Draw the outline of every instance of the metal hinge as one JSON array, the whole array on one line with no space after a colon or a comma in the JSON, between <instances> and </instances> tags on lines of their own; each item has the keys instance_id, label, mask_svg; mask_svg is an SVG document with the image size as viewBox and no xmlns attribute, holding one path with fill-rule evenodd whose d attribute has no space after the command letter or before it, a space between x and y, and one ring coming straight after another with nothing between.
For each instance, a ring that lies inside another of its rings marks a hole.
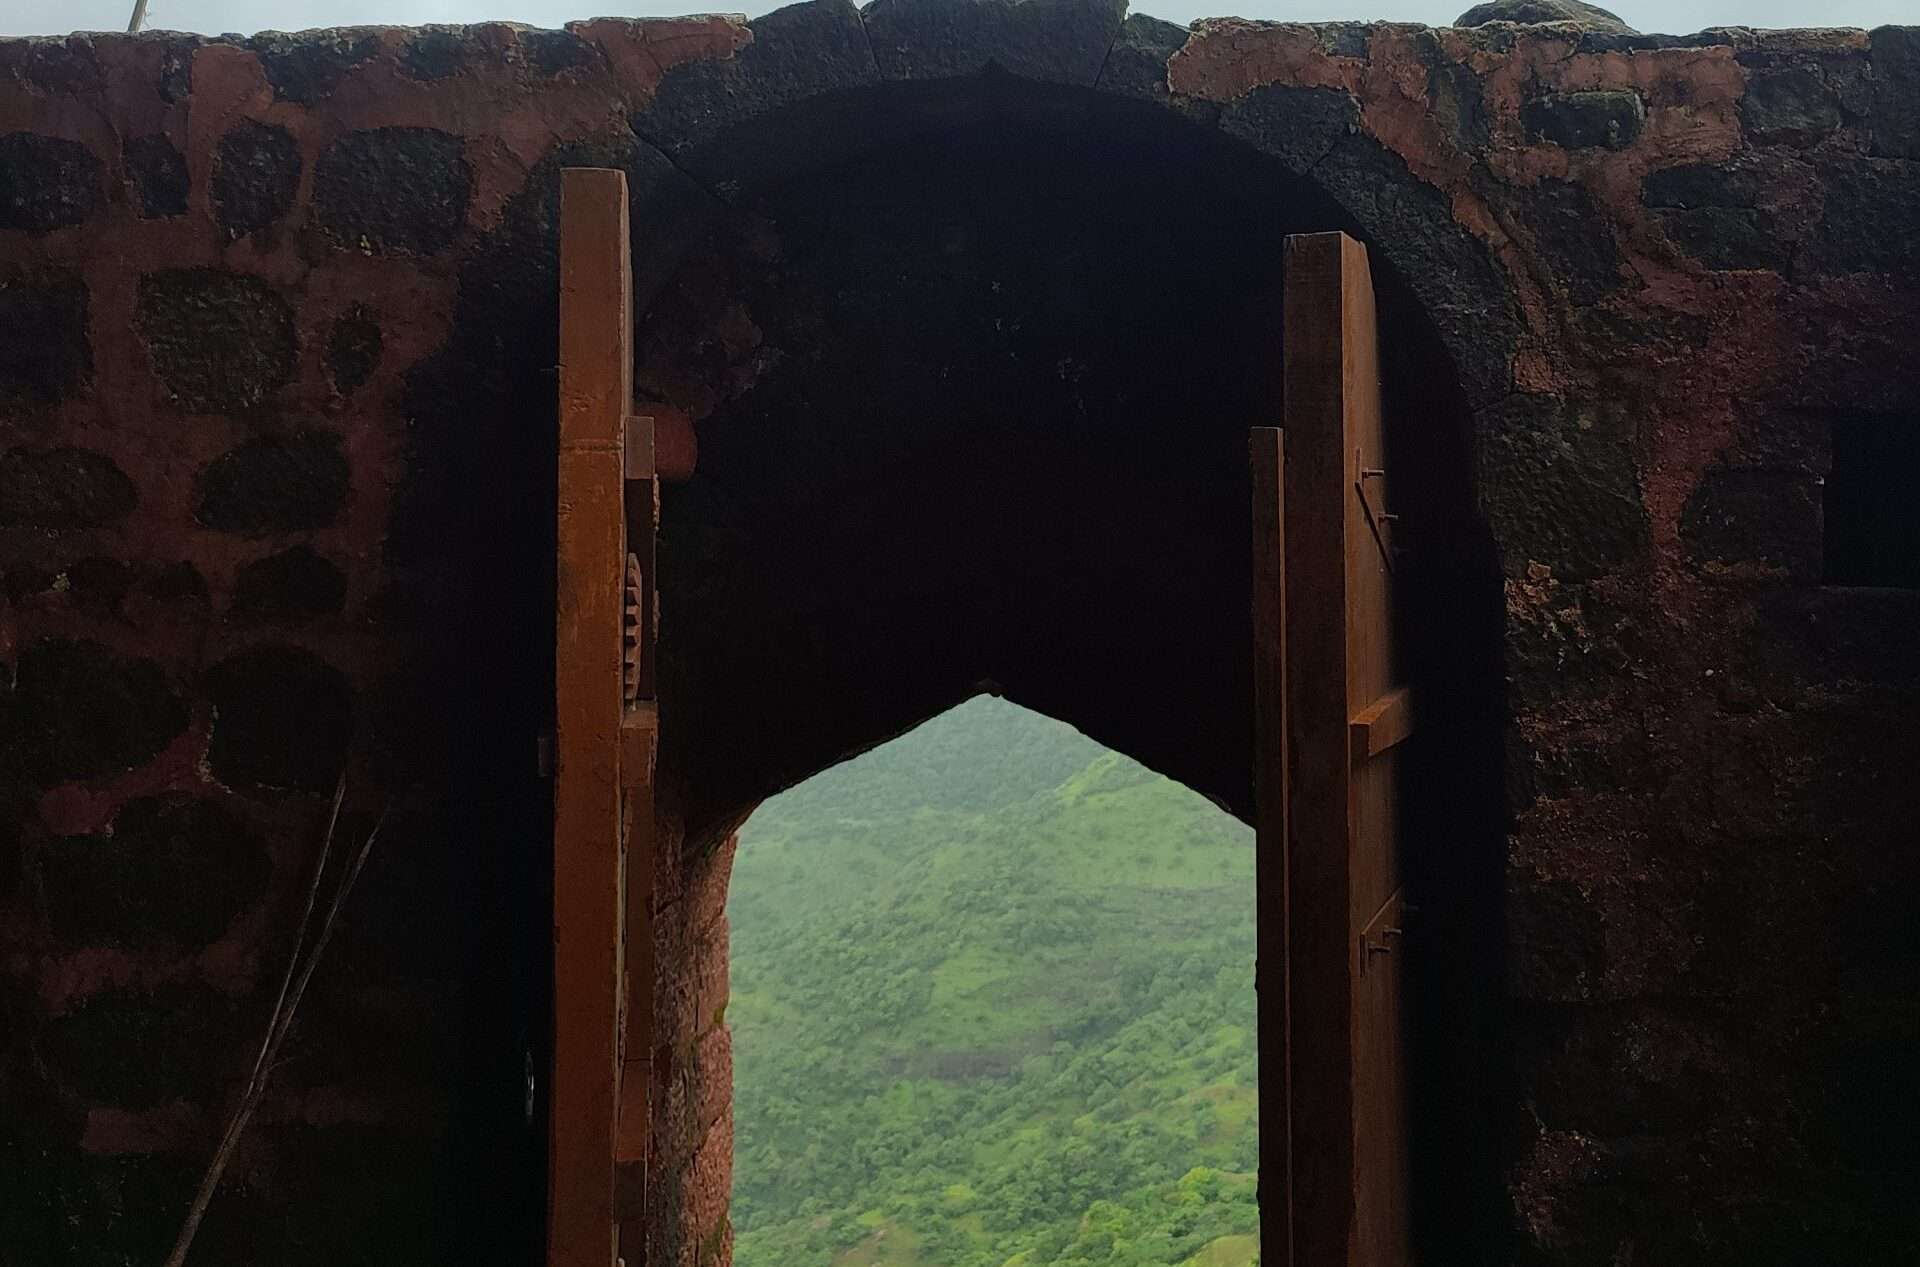
<instances>
[{"instance_id":1,"label":"metal hinge","mask_svg":"<svg viewBox=\"0 0 1920 1267\"><path fill-rule=\"evenodd\" d=\"M1354 490L1358 496L1371 533L1379 549L1388 573L1394 572L1401 552L1391 541L1392 526L1398 521L1399 516L1385 510L1384 483L1386 471L1383 467L1367 467L1361 448L1356 447L1353 454ZM1369 495L1369 482L1373 482L1377 489L1373 496Z\"/></svg>"}]
</instances>

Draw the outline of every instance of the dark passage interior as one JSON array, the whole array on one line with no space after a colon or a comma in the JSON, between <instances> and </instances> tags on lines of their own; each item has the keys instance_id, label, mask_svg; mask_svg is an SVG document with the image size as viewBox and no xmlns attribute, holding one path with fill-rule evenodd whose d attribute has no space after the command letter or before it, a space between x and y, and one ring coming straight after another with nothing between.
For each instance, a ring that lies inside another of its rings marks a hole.
<instances>
[{"instance_id":1,"label":"dark passage interior","mask_svg":"<svg viewBox=\"0 0 1920 1267\"><path fill-rule=\"evenodd\" d=\"M1355 226L1325 195L1266 156L1167 114L991 76L928 88L887 88L817 105L751 136L723 137L683 164L732 198L640 318L638 392L692 413L701 445L696 477L667 491L661 535L663 794L685 810L690 853L717 843L760 799L988 688L1072 725L1249 818L1251 735L1247 428L1279 421L1281 264L1286 234ZM1392 464L1417 475L1401 480L1405 638L1425 721L1407 792L1416 838L1409 871L1424 908L1420 1036L1422 1190L1448 1217L1433 1222L1436 1245L1479 1236L1503 1222L1465 1195L1490 1193L1492 1123L1476 1110L1500 1067L1481 1039L1499 983L1499 587L1489 541L1471 506L1466 409L1444 349L1376 246Z\"/></svg>"},{"instance_id":2,"label":"dark passage interior","mask_svg":"<svg viewBox=\"0 0 1920 1267\"><path fill-rule=\"evenodd\" d=\"M1824 578L1829 584L1920 589L1920 416L1849 412L1835 418L1832 430L1832 465L1824 489Z\"/></svg>"}]
</instances>

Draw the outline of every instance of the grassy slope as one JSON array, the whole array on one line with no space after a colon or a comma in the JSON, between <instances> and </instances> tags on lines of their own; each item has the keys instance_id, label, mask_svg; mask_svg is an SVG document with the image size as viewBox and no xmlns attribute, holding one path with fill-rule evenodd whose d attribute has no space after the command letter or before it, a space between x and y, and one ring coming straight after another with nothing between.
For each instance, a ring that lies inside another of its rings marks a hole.
<instances>
[{"instance_id":1,"label":"grassy slope","mask_svg":"<svg viewBox=\"0 0 1920 1267\"><path fill-rule=\"evenodd\" d=\"M1252 1260L1253 1072L1251 833L1203 800L1049 719L982 697L763 806L743 833L732 889L737 1104L736 1260L741 1267L1126 1267L1149 1263L1244 1267Z\"/></svg>"}]
</instances>

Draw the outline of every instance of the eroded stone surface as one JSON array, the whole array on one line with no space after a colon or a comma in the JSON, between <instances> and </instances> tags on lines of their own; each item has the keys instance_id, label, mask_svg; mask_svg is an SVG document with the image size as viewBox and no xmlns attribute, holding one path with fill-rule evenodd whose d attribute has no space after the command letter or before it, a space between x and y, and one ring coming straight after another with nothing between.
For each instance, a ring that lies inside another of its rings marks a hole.
<instances>
[{"instance_id":1,"label":"eroded stone surface","mask_svg":"<svg viewBox=\"0 0 1920 1267\"><path fill-rule=\"evenodd\" d=\"M1823 76L1812 68L1796 66L1756 73L1749 78L1740 106L1742 126L1753 139L1764 141L1806 145L1841 126L1842 116L1839 101Z\"/></svg>"},{"instance_id":2,"label":"eroded stone surface","mask_svg":"<svg viewBox=\"0 0 1920 1267\"><path fill-rule=\"evenodd\" d=\"M1414 177L1400 156L1379 143L1358 134L1339 143L1315 170L1315 180L1352 212L1367 235L1397 244L1390 258L1393 267L1400 270L1446 342L1467 399L1477 402L1498 398L1511 389L1510 361L1519 334L1511 287L1485 243L1442 209L1448 204L1445 194Z\"/></svg>"},{"instance_id":3,"label":"eroded stone surface","mask_svg":"<svg viewBox=\"0 0 1920 1267\"><path fill-rule=\"evenodd\" d=\"M271 285L259 277L209 268L163 269L140 278L135 318L161 381L175 401L192 411L243 414L263 406L294 376L296 345L292 307Z\"/></svg>"},{"instance_id":4,"label":"eroded stone surface","mask_svg":"<svg viewBox=\"0 0 1920 1267\"><path fill-rule=\"evenodd\" d=\"M295 139L283 128L245 120L223 135L217 148L210 190L216 217L228 236L238 238L271 225L290 209L300 180L301 162Z\"/></svg>"},{"instance_id":5,"label":"eroded stone surface","mask_svg":"<svg viewBox=\"0 0 1920 1267\"><path fill-rule=\"evenodd\" d=\"M422 30L405 44L400 59L400 67L407 76L423 80L438 80L453 74L459 69L470 50L470 45L454 30L435 28Z\"/></svg>"},{"instance_id":6,"label":"eroded stone surface","mask_svg":"<svg viewBox=\"0 0 1920 1267\"><path fill-rule=\"evenodd\" d=\"M881 74L887 79L927 79L978 72L990 64L1019 76L1044 81L1090 85L1095 82L1107 51L1119 34L1126 8L1124 0L875 0L862 12Z\"/></svg>"},{"instance_id":7,"label":"eroded stone surface","mask_svg":"<svg viewBox=\"0 0 1920 1267\"><path fill-rule=\"evenodd\" d=\"M250 648L215 665L206 673L206 689L217 711L207 759L214 776L228 786L331 792L340 775L353 725L353 690L344 675L326 661L299 647L270 644Z\"/></svg>"},{"instance_id":8,"label":"eroded stone surface","mask_svg":"<svg viewBox=\"0 0 1920 1267\"><path fill-rule=\"evenodd\" d=\"M191 37L170 41L161 56L156 88L161 99L170 104L186 100L192 93L192 63L193 49L198 41Z\"/></svg>"},{"instance_id":9,"label":"eroded stone surface","mask_svg":"<svg viewBox=\"0 0 1920 1267\"><path fill-rule=\"evenodd\" d=\"M75 609L99 617L119 617L122 613L122 605L133 583L134 567L125 560L103 556L87 556L68 566L62 574L66 580L69 601Z\"/></svg>"},{"instance_id":10,"label":"eroded stone surface","mask_svg":"<svg viewBox=\"0 0 1920 1267\"><path fill-rule=\"evenodd\" d=\"M22 132L0 135L0 229L43 233L80 224L102 204L104 169L100 159L79 142Z\"/></svg>"},{"instance_id":11,"label":"eroded stone surface","mask_svg":"<svg viewBox=\"0 0 1920 1267\"><path fill-rule=\"evenodd\" d=\"M319 222L341 246L372 251L432 254L451 244L463 226L472 191L472 175L459 137L437 129L392 127L350 134L331 145L316 165L314 203Z\"/></svg>"},{"instance_id":12,"label":"eroded stone surface","mask_svg":"<svg viewBox=\"0 0 1920 1267\"><path fill-rule=\"evenodd\" d=\"M1920 26L1888 27L1877 28L1870 37L1873 80L1871 127L1873 153L1884 156L1920 159L1920 110L1914 107L1920 99Z\"/></svg>"},{"instance_id":13,"label":"eroded stone surface","mask_svg":"<svg viewBox=\"0 0 1920 1267\"><path fill-rule=\"evenodd\" d=\"M145 584L146 591L161 602L204 605L208 601L209 591L204 577L192 563L184 560L163 566L154 572Z\"/></svg>"},{"instance_id":14,"label":"eroded stone surface","mask_svg":"<svg viewBox=\"0 0 1920 1267\"><path fill-rule=\"evenodd\" d=\"M212 942L263 893L271 869L261 840L230 812L211 801L169 796L130 801L117 815L110 835L64 838L51 841L38 852L39 877L53 935L67 945L145 945L164 942L192 952Z\"/></svg>"},{"instance_id":15,"label":"eroded stone surface","mask_svg":"<svg viewBox=\"0 0 1920 1267\"><path fill-rule=\"evenodd\" d=\"M155 756L187 726L187 709L158 664L148 660L124 658L91 641L51 637L30 645L19 654L12 703L21 740L20 761L42 782L84 779L130 768Z\"/></svg>"},{"instance_id":16,"label":"eroded stone surface","mask_svg":"<svg viewBox=\"0 0 1920 1267\"><path fill-rule=\"evenodd\" d=\"M593 58L591 46L572 31L527 31L522 40L529 64L548 75L558 75L590 64Z\"/></svg>"},{"instance_id":17,"label":"eroded stone surface","mask_svg":"<svg viewBox=\"0 0 1920 1267\"><path fill-rule=\"evenodd\" d=\"M1572 150L1602 146L1611 149L1623 149L1637 139L1646 121L1645 103L1637 92L1608 90L1547 94L1527 103L1522 115L1532 134Z\"/></svg>"},{"instance_id":18,"label":"eroded stone surface","mask_svg":"<svg viewBox=\"0 0 1920 1267\"><path fill-rule=\"evenodd\" d=\"M1575 580L1596 577L1644 555L1650 527L1632 457L1632 419L1617 408L1514 398L1494 412L1528 418L1533 426L1491 426L1481 449L1481 499L1500 539L1508 545L1508 571L1523 572L1530 562L1545 565L1556 578Z\"/></svg>"},{"instance_id":19,"label":"eroded stone surface","mask_svg":"<svg viewBox=\"0 0 1920 1267\"><path fill-rule=\"evenodd\" d=\"M287 435L260 436L210 462L196 480L196 518L206 526L237 535L250 536L323 527L332 521L345 503L350 471L337 434L307 429Z\"/></svg>"},{"instance_id":20,"label":"eroded stone surface","mask_svg":"<svg viewBox=\"0 0 1920 1267\"><path fill-rule=\"evenodd\" d=\"M1920 276L1920 164L1899 160L1869 160L1828 170L1823 214L1813 239L1811 254L1818 267L1839 273L1878 272L1909 277Z\"/></svg>"},{"instance_id":21,"label":"eroded stone surface","mask_svg":"<svg viewBox=\"0 0 1920 1267\"><path fill-rule=\"evenodd\" d=\"M1186 42L1189 32L1185 27L1140 13L1129 13L1101 71L1099 84L1103 91L1163 102L1168 99L1166 65L1169 58Z\"/></svg>"},{"instance_id":22,"label":"eroded stone surface","mask_svg":"<svg viewBox=\"0 0 1920 1267\"><path fill-rule=\"evenodd\" d=\"M1331 153L1335 146L1358 127L1359 105L1349 94L1334 88L1275 85L1254 89L1222 108L1220 126L1224 131L1244 139L1283 162L1291 170L1304 176Z\"/></svg>"},{"instance_id":23,"label":"eroded stone surface","mask_svg":"<svg viewBox=\"0 0 1920 1267\"><path fill-rule=\"evenodd\" d=\"M1550 178L1542 180L1519 196L1535 234L1536 247L1572 300L1588 305L1622 284L1622 258L1609 215L1581 183Z\"/></svg>"},{"instance_id":24,"label":"eroded stone surface","mask_svg":"<svg viewBox=\"0 0 1920 1267\"><path fill-rule=\"evenodd\" d=\"M298 546L247 564L238 572L230 615L236 620L250 622L295 622L340 612L344 604L347 580L338 566L305 546Z\"/></svg>"},{"instance_id":25,"label":"eroded stone surface","mask_svg":"<svg viewBox=\"0 0 1920 1267\"><path fill-rule=\"evenodd\" d=\"M0 266L0 406L51 405L74 394L86 382L92 369L92 350L87 328L89 294L79 274L63 269L36 274L11 272Z\"/></svg>"},{"instance_id":26,"label":"eroded stone surface","mask_svg":"<svg viewBox=\"0 0 1920 1267\"><path fill-rule=\"evenodd\" d=\"M1790 243L1783 240L1770 214L1757 208L1758 177L1751 167L1694 164L1651 172L1644 186L1643 198L1677 248L1712 269L1784 269L1790 257Z\"/></svg>"},{"instance_id":27,"label":"eroded stone surface","mask_svg":"<svg viewBox=\"0 0 1920 1267\"><path fill-rule=\"evenodd\" d=\"M277 98L304 105L312 105L329 95L348 72L374 55L379 43L376 36L365 30L315 32L292 36L277 32L266 32L249 41Z\"/></svg>"},{"instance_id":28,"label":"eroded stone surface","mask_svg":"<svg viewBox=\"0 0 1920 1267\"><path fill-rule=\"evenodd\" d=\"M99 89L102 81L99 59L89 37L81 33L63 39L41 39L27 43L22 76L32 87L49 94L77 93Z\"/></svg>"},{"instance_id":29,"label":"eroded stone surface","mask_svg":"<svg viewBox=\"0 0 1920 1267\"><path fill-rule=\"evenodd\" d=\"M816 0L779 9L749 23L754 39L730 59L690 62L672 69L633 120L634 130L645 140L676 156L695 151L727 130L780 107L819 95L873 83L879 74L860 12L847 0ZM734 176L736 167L723 152L708 161L725 164L721 180ZM822 138L796 139L801 144L819 144ZM758 155L760 164L783 156Z\"/></svg>"},{"instance_id":30,"label":"eroded stone surface","mask_svg":"<svg viewBox=\"0 0 1920 1267\"><path fill-rule=\"evenodd\" d=\"M349 396L367 381L379 364L384 346L383 333L371 310L357 303L334 322L329 331L325 352L326 365L336 391Z\"/></svg>"},{"instance_id":31,"label":"eroded stone surface","mask_svg":"<svg viewBox=\"0 0 1920 1267\"><path fill-rule=\"evenodd\" d=\"M138 212L143 218L161 218L186 214L190 185L185 157L167 136L155 134L127 140L123 149L123 160L135 190Z\"/></svg>"},{"instance_id":32,"label":"eroded stone surface","mask_svg":"<svg viewBox=\"0 0 1920 1267\"><path fill-rule=\"evenodd\" d=\"M174 985L146 991L135 988L112 989L92 997L46 1025L35 1044L38 1055L58 1071L63 1085L84 1096L129 1109L145 1109L174 1098L199 1099L212 1094L228 1062L222 1058L237 1026L231 1005L204 987Z\"/></svg>"},{"instance_id":33,"label":"eroded stone surface","mask_svg":"<svg viewBox=\"0 0 1920 1267\"><path fill-rule=\"evenodd\" d=\"M116 522L131 513L137 501L137 490L131 479L107 456L92 450L64 447L47 450L14 448L0 458L0 524L58 531L96 527Z\"/></svg>"},{"instance_id":34,"label":"eroded stone surface","mask_svg":"<svg viewBox=\"0 0 1920 1267\"><path fill-rule=\"evenodd\" d=\"M1819 478L1803 471L1722 467L1707 473L1689 500L1680 526L1690 557L1698 563L1757 567L1768 573L1785 573L1816 582L1821 574L1821 507Z\"/></svg>"}]
</instances>

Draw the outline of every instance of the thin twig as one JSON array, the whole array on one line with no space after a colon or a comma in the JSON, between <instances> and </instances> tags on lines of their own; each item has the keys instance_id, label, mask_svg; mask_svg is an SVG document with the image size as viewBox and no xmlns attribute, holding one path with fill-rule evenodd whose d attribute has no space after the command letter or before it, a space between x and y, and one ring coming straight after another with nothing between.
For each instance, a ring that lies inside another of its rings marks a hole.
<instances>
[{"instance_id":1,"label":"thin twig","mask_svg":"<svg viewBox=\"0 0 1920 1267\"><path fill-rule=\"evenodd\" d=\"M346 786L344 769L337 781L328 820L311 881L308 887L292 950L269 1016L269 1023L253 1068L249 1076L249 1084L260 1075L267 1058L272 1035L279 1026L283 1007L297 970L320 886L330 856Z\"/></svg>"},{"instance_id":2,"label":"thin twig","mask_svg":"<svg viewBox=\"0 0 1920 1267\"><path fill-rule=\"evenodd\" d=\"M136 33L140 30L144 22L147 8L148 0L136 0L127 29L128 34Z\"/></svg>"},{"instance_id":3,"label":"thin twig","mask_svg":"<svg viewBox=\"0 0 1920 1267\"><path fill-rule=\"evenodd\" d=\"M299 955L331 847L344 789L344 775L336 792L319 861L307 897L294 948L255 1064L164 1267L181 1267L206 1210L242 1134L263 1097L270 1074L278 1067L276 1056L291 1027L294 1015L351 891L387 818L384 811L340 881L303 966Z\"/></svg>"},{"instance_id":4,"label":"thin twig","mask_svg":"<svg viewBox=\"0 0 1920 1267\"><path fill-rule=\"evenodd\" d=\"M271 1037L266 1053L267 1064L271 1064L291 1026L294 1014L335 927L337 918L387 818L384 812L369 833L359 853L336 891L332 905L321 923L318 936L281 1017L278 1032Z\"/></svg>"}]
</instances>

